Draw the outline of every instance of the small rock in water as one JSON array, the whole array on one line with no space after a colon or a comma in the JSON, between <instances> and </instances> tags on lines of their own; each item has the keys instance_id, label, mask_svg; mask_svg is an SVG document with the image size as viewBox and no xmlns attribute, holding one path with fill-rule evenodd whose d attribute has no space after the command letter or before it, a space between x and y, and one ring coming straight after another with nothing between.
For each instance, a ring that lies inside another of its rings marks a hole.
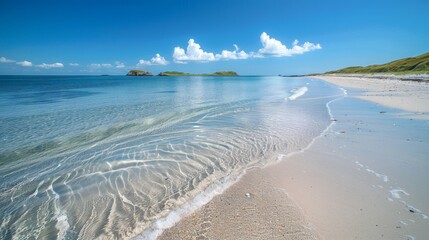
<instances>
[{"instance_id":1,"label":"small rock in water","mask_svg":"<svg viewBox=\"0 0 429 240\"><path fill-rule=\"evenodd\" d=\"M250 198L250 193L246 193L245 196L249 198Z\"/></svg>"}]
</instances>

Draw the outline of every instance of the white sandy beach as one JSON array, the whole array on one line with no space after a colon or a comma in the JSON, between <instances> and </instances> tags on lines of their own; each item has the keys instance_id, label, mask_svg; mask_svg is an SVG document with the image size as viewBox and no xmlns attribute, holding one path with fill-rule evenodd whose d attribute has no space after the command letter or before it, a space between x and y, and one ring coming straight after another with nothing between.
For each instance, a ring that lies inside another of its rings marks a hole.
<instances>
[{"instance_id":1,"label":"white sandy beach","mask_svg":"<svg viewBox=\"0 0 429 240\"><path fill-rule=\"evenodd\" d=\"M396 108L415 114L419 118L429 120L429 115L423 113L429 112L429 99L428 95L429 87L429 83L413 81L404 81L396 79L390 79L368 78L357 76L346 77L334 76L317 76L315 77L345 88L351 88L363 90L363 93L357 97L366 100L372 101L389 107Z\"/></svg>"},{"instance_id":2,"label":"white sandy beach","mask_svg":"<svg viewBox=\"0 0 429 240\"><path fill-rule=\"evenodd\" d=\"M283 159L280 163L261 169L252 170L224 193L215 197L210 203L164 232L160 239L423 239L429 235L429 221L427 217L429 210L429 194L424 184L429 182L429 164L425 159L429 152L427 145L429 140L427 123L429 108L429 84L396 80L347 77L318 76L318 78L343 87L349 91L349 97L331 104L332 112L336 120L329 130L315 141L308 150Z\"/></svg>"}]
</instances>

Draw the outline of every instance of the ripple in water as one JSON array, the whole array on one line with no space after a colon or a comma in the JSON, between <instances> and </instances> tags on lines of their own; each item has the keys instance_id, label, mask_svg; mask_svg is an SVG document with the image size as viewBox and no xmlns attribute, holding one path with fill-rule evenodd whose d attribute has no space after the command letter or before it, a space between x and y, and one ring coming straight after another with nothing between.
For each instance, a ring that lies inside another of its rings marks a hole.
<instances>
[{"instance_id":1,"label":"ripple in water","mask_svg":"<svg viewBox=\"0 0 429 240\"><path fill-rule=\"evenodd\" d=\"M163 229L200 204L204 204L238 178L249 168L263 166L275 161L280 154L286 154L304 148L331 123L325 104L336 97L340 90L320 82L307 79L265 78L189 78L184 81L179 77L172 80L152 83L136 81L114 84L93 89L97 94L84 95L81 99L71 98L66 101L77 101L81 108L67 108L60 112L54 105L68 103L55 103L42 114L25 114L13 112L8 116L1 116L3 145L0 154L0 238L55 238L59 239L130 238L136 236L143 238L153 238ZM305 86L306 90L291 102L283 101L290 91ZM121 101L111 100L106 104L105 100L119 94ZM99 103L92 107L86 106L88 101ZM198 97L190 97L183 89ZM50 103L43 102L46 108Z\"/></svg>"}]
</instances>

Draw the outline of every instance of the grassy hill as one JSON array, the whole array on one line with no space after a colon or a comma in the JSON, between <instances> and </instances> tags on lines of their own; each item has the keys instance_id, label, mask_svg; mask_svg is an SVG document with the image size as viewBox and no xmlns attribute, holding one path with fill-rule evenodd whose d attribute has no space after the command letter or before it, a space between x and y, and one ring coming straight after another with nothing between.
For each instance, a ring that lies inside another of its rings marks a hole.
<instances>
[{"instance_id":1,"label":"grassy hill","mask_svg":"<svg viewBox=\"0 0 429 240\"><path fill-rule=\"evenodd\" d=\"M384 64L378 65L372 65L364 67L360 66L355 66L333 71L327 72L327 74L366 74L379 73L402 74L429 74L429 52L415 57L401 59Z\"/></svg>"}]
</instances>

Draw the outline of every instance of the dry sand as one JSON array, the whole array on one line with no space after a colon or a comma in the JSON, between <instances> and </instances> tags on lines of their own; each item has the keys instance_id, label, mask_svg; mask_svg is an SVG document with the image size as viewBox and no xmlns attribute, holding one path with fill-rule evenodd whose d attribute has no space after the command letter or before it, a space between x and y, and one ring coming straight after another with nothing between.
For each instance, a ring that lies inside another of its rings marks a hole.
<instances>
[{"instance_id":1,"label":"dry sand","mask_svg":"<svg viewBox=\"0 0 429 240\"><path fill-rule=\"evenodd\" d=\"M429 180L429 165L424 157L429 155L427 148L429 140L427 125L422 125L424 129L414 129L409 132L408 119L397 119L398 115L390 114L379 114L385 110L380 104L366 109L348 109L347 100L338 102L332 109L337 122L306 151L286 158L278 164L250 171L237 183L196 212L185 218L172 228L165 231L159 239L415 239L423 239L429 235L429 220L423 215L429 213L429 193L424 186ZM348 89L357 88L363 91L363 96L355 97L412 112L403 114L419 116L425 119L429 106L429 93L427 84L410 82L353 78L342 78L321 76L320 78Z\"/></svg>"},{"instance_id":2,"label":"dry sand","mask_svg":"<svg viewBox=\"0 0 429 240\"><path fill-rule=\"evenodd\" d=\"M388 79L370 78L350 76L351 77L340 76L332 76L325 75L321 76L315 76L315 77L345 88L353 88L362 90L364 92L356 97L367 100L390 107L396 108L414 113L420 119L429 120L429 81L422 82L414 81L405 81L397 79Z\"/></svg>"}]
</instances>

